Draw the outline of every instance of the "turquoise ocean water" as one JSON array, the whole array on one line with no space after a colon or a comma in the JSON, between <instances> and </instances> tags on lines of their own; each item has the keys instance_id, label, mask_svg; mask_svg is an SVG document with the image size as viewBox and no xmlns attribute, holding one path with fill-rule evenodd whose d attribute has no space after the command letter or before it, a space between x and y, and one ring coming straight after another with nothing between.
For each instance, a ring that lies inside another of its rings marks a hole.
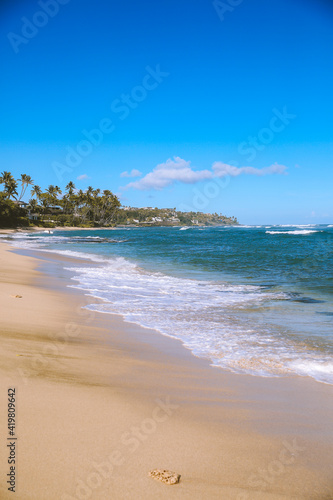
<instances>
[{"instance_id":1,"label":"turquoise ocean water","mask_svg":"<svg viewBox=\"0 0 333 500\"><path fill-rule=\"evenodd\" d=\"M310 226L280 226L196 227L132 228L109 230L88 230L24 233L1 237L18 247L52 252L85 259L81 264L63 264L70 273L73 286L92 296L104 301L87 307L103 313L119 313L128 321L157 330L164 334L181 340L196 356L208 358L212 364L231 371L263 376L282 376L293 374L312 377L319 381L333 384L333 225L314 225Z\"/></svg>"}]
</instances>

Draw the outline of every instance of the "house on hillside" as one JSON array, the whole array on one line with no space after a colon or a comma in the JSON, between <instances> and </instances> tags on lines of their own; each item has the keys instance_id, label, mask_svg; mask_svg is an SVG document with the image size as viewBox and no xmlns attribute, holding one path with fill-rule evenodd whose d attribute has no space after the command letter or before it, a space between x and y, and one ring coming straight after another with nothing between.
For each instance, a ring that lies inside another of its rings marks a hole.
<instances>
[{"instance_id":1,"label":"house on hillside","mask_svg":"<svg viewBox=\"0 0 333 500\"><path fill-rule=\"evenodd\" d=\"M31 213L29 212L28 216L29 220L37 221L39 219L40 215L37 213Z\"/></svg>"},{"instance_id":2,"label":"house on hillside","mask_svg":"<svg viewBox=\"0 0 333 500\"><path fill-rule=\"evenodd\" d=\"M27 208L28 205L29 204L21 200L14 200L13 202L19 207L25 209Z\"/></svg>"}]
</instances>

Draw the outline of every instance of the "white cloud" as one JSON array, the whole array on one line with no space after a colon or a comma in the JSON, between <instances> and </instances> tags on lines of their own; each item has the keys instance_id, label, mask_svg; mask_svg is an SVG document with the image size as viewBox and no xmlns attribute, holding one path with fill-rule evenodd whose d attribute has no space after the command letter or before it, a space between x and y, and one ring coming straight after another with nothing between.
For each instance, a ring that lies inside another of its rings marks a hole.
<instances>
[{"instance_id":1,"label":"white cloud","mask_svg":"<svg viewBox=\"0 0 333 500\"><path fill-rule=\"evenodd\" d=\"M77 180L83 180L91 178L86 174L83 174L79 176L78 175Z\"/></svg>"},{"instance_id":2,"label":"white cloud","mask_svg":"<svg viewBox=\"0 0 333 500\"><path fill-rule=\"evenodd\" d=\"M139 180L128 184L125 188L132 188L142 190L155 189L159 190L172 185L176 182L182 182L188 184L192 184L203 180L212 178L213 174L212 172L208 170L195 171L191 168L189 160L188 162L178 157L174 157L174 159L169 159L164 163L158 165L149 173Z\"/></svg>"},{"instance_id":3,"label":"white cloud","mask_svg":"<svg viewBox=\"0 0 333 500\"><path fill-rule=\"evenodd\" d=\"M139 177L143 174L138 170L136 169L132 169L131 172L126 171L120 174L120 177Z\"/></svg>"},{"instance_id":4,"label":"white cloud","mask_svg":"<svg viewBox=\"0 0 333 500\"><path fill-rule=\"evenodd\" d=\"M154 189L159 190L172 185L178 182L188 184L192 184L216 177L236 177L242 174L249 175L262 176L276 174L286 174L287 167L276 163L270 166L260 169L252 167L238 167L219 162L214 162L211 170L193 170L190 162L175 156L173 159L169 159L164 163L158 165L141 179L128 184L121 189L127 189L131 188L141 190L145 190ZM128 172L124 172L121 177L128 177L131 175L123 175Z\"/></svg>"},{"instance_id":5,"label":"white cloud","mask_svg":"<svg viewBox=\"0 0 333 500\"><path fill-rule=\"evenodd\" d=\"M224 177L228 176L232 177L236 177L242 174L260 176L275 174L286 174L287 167L276 163L268 167L260 169L252 167L239 167L233 166L219 162L215 162L212 167L214 172L215 176L220 177Z\"/></svg>"}]
</instances>

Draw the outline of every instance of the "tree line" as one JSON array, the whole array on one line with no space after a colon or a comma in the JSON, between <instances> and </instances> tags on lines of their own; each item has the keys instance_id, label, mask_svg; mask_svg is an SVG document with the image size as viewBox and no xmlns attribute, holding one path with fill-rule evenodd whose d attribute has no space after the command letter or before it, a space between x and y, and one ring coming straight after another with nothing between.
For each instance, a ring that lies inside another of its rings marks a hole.
<instances>
[{"instance_id":1,"label":"tree line","mask_svg":"<svg viewBox=\"0 0 333 500\"><path fill-rule=\"evenodd\" d=\"M26 174L21 174L20 178L16 180L10 172L5 171L0 174L0 185L3 185L3 189L0 193L0 227L13 227L34 225L47 227L62 226L93 227L105 227L117 224L154 225L223 225L238 224L237 217L227 217L221 214L211 214L199 212L180 212L175 209L143 208L137 208L125 207L120 209L121 204L117 196L109 190L94 189L90 186L84 191L77 189L72 181L67 184L64 193L58 185L49 185L44 191ZM28 204L22 201L30 188L30 198Z\"/></svg>"},{"instance_id":2,"label":"tree line","mask_svg":"<svg viewBox=\"0 0 333 500\"><path fill-rule=\"evenodd\" d=\"M86 191L78 190L73 182L68 183L63 194L59 186L51 185L43 191L32 179L29 175L23 174L16 180L10 172L4 171L0 177L0 182L3 186L3 191L0 192L0 225L7 227L18 225L29 225L29 216L34 219L34 224L43 225L51 219L59 225L67 225L93 227L106 226L112 225L115 221L120 204L118 197L109 190L94 189L90 185ZM30 198L28 204L23 204L22 200L30 186Z\"/></svg>"}]
</instances>

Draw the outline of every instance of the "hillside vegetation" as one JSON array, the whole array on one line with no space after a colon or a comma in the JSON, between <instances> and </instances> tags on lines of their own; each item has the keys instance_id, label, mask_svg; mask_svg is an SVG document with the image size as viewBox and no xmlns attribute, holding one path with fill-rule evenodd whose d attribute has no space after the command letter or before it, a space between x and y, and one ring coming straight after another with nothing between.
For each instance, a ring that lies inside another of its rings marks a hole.
<instances>
[{"instance_id":1,"label":"hillside vegetation","mask_svg":"<svg viewBox=\"0 0 333 500\"><path fill-rule=\"evenodd\" d=\"M10 172L4 171L0 177L0 184L4 188L0 193L0 227L26 227L31 226L54 227L58 226L71 227L106 227L120 225L153 226L182 225L207 225L238 224L237 219L233 217L227 217L221 214L209 214L198 212L182 212L169 208L163 209L147 207L142 208L122 207L118 197L109 190L93 189L90 185L85 192L76 188L73 182L68 182L64 194L58 186L51 185L44 191L33 181L29 175L21 174L21 178L16 181ZM30 198L27 203L22 200L30 188Z\"/></svg>"}]
</instances>

